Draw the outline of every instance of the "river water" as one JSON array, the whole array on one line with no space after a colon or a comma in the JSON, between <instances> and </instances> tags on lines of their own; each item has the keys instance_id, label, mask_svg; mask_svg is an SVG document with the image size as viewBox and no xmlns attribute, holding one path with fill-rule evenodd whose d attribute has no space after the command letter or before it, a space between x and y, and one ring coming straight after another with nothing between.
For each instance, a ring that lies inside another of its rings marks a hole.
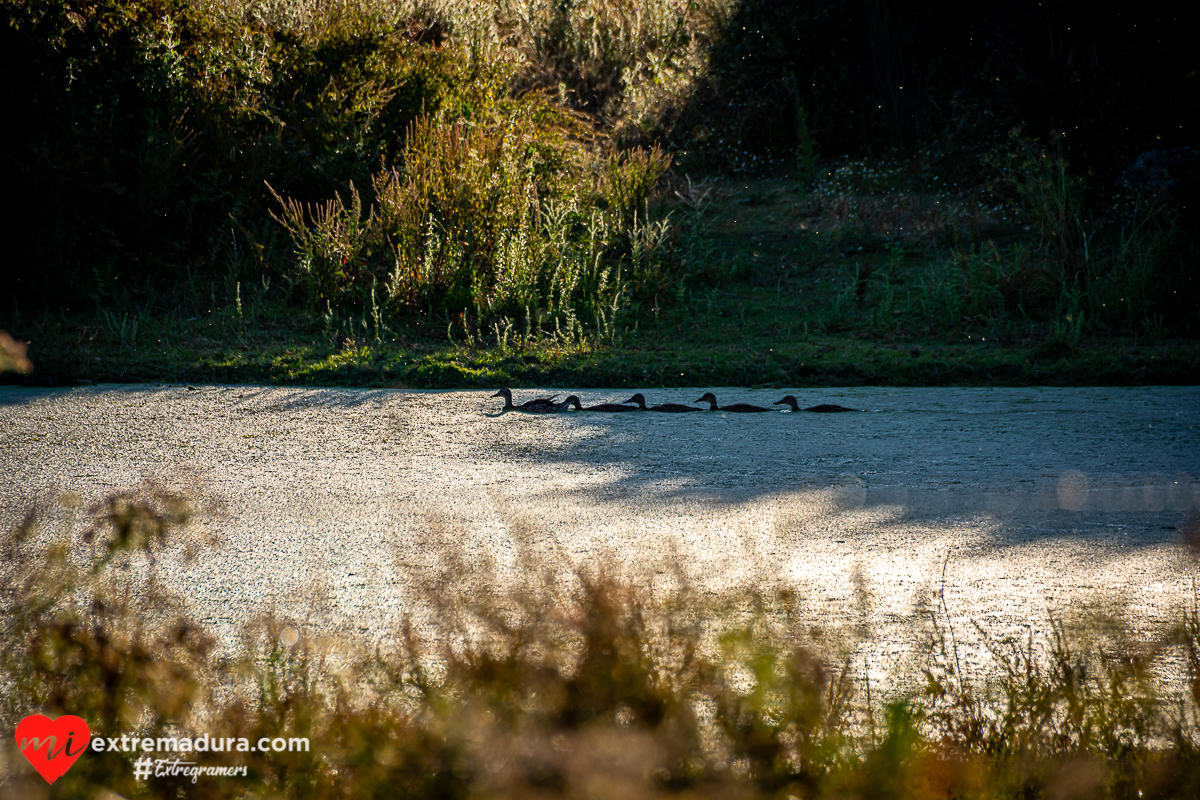
<instances>
[{"instance_id":1,"label":"river water","mask_svg":"<svg viewBox=\"0 0 1200 800\"><path fill-rule=\"evenodd\" d=\"M676 572L715 596L747 589L787 588L799 595L810 626L846 643L880 686L910 679L932 625L954 630L964 669L988 669L985 639L1044 635L1051 621L1106 613L1148 636L1170 624L1192 600L1196 566L1180 532L1200 506L1200 388L714 390L721 402L771 403L790 392L803 404L840 403L861 413L506 414L491 393L148 385L54 390L0 387L0 524L10 528L31 503L50 492L70 492L90 501L149 477L182 487L203 501L196 528L219 536L221 545L190 561L175 557L162 565L168 581L208 625L227 634L268 611L369 638L387 637L417 597L417 586L453 555L463 581L518 582L533 572L604 568L650 585ZM690 402L708 389L644 390L649 402ZM556 390L580 394L586 404L624 400L631 390Z\"/></svg>"}]
</instances>

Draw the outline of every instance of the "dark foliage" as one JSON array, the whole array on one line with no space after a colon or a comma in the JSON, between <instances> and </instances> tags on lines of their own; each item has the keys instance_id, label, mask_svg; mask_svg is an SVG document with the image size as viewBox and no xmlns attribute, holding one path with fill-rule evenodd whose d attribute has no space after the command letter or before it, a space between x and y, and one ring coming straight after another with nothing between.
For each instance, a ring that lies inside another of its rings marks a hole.
<instances>
[{"instance_id":1,"label":"dark foliage","mask_svg":"<svg viewBox=\"0 0 1200 800\"><path fill-rule=\"evenodd\" d=\"M1181 7L1123 5L1104 8L1079 3L1006 0L972 4L950 3L894 4L887 1L807 0L795 3L748 0L740 6L714 50L711 73L676 132L678 145L699 155L702 163L746 169L794 157L799 139L798 111L803 108L812 134L827 153L861 155L925 145L940 151L966 150L977 154L995 133L1019 124L1038 139L1054 130L1065 133L1079 167L1115 174L1145 149L1194 144L1200 105L1196 52Z\"/></svg>"},{"instance_id":2,"label":"dark foliage","mask_svg":"<svg viewBox=\"0 0 1200 800\"><path fill-rule=\"evenodd\" d=\"M405 129L420 113L436 111L459 64L384 20L354 9L327 11L319 37L247 20L213 18L178 0L88 0L70 4L48 0L5 0L0 6L0 101L19 124L4 125L0 174L15 200L3 222L11 263L20 265L15 281L15 301L22 306L99 304L110 298L166 292L168 302L179 302L180 287L204 287L227 276L229 243L258 255L269 242L267 178L276 189L304 200L323 199L353 180L369 186L372 169L399 151Z\"/></svg>"}]
</instances>

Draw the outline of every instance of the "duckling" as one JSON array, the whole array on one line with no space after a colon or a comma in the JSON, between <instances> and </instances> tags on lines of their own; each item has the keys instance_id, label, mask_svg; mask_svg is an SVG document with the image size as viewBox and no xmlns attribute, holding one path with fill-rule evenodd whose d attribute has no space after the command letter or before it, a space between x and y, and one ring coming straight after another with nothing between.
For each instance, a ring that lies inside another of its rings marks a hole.
<instances>
[{"instance_id":1,"label":"duckling","mask_svg":"<svg viewBox=\"0 0 1200 800\"><path fill-rule=\"evenodd\" d=\"M564 411L571 407L578 411L615 412L632 411L639 410L632 406L605 403L587 407L582 407L578 396L574 395L570 395L563 402L556 404L551 404L549 410L555 412Z\"/></svg>"},{"instance_id":2,"label":"duckling","mask_svg":"<svg viewBox=\"0 0 1200 800\"><path fill-rule=\"evenodd\" d=\"M647 407L643 394L637 393L623 403L636 403L639 410L645 410L669 413L678 413L698 411L703 410L698 408L672 403L663 404Z\"/></svg>"},{"instance_id":3,"label":"duckling","mask_svg":"<svg viewBox=\"0 0 1200 800\"><path fill-rule=\"evenodd\" d=\"M519 410L533 412L547 412L555 410L555 399L558 395L533 399L518 405L514 405L512 401L512 391L508 388L503 388L490 397L504 397L505 404L503 410Z\"/></svg>"},{"instance_id":4,"label":"duckling","mask_svg":"<svg viewBox=\"0 0 1200 800\"><path fill-rule=\"evenodd\" d=\"M710 411L721 411L739 413L766 412L772 410L766 408L744 403L737 403L727 406L718 406L714 393L705 393L701 398L693 402L708 402L710 405Z\"/></svg>"},{"instance_id":5,"label":"duckling","mask_svg":"<svg viewBox=\"0 0 1200 800\"><path fill-rule=\"evenodd\" d=\"M821 404L803 409L799 409L796 397L791 394L774 403L776 405L785 404L789 406L793 412L800 411L819 413L849 412L857 410L834 404Z\"/></svg>"},{"instance_id":6,"label":"duckling","mask_svg":"<svg viewBox=\"0 0 1200 800\"><path fill-rule=\"evenodd\" d=\"M582 411L597 412L606 412L611 413L633 411L639 410L637 407L624 404L603 403L595 405L581 408Z\"/></svg>"}]
</instances>

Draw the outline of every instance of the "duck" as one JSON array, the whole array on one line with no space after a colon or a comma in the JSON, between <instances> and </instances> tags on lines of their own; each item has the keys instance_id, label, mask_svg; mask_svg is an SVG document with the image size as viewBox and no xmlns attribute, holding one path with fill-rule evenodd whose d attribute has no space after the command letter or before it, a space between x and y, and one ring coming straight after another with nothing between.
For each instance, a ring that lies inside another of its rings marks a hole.
<instances>
[{"instance_id":1,"label":"duck","mask_svg":"<svg viewBox=\"0 0 1200 800\"><path fill-rule=\"evenodd\" d=\"M556 395L549 397L536 398L517 405L513 405L511 388L503 388L490 397L503 397L505 402L503 410L518 410L542 413L558 410L555 401Z\"/></svg>"},{"instance_id":2,"label":"duck","mask_svg":"<svg viewBox=\"0 0 1200 800\"><path fill-rule=\"evenodd\" d=\"M604 403L586 407L581 406L578 396L570 395L562 404L559 410L563 410L569 405L573 405L576 410L595 412L604 412L613 413L640 410L634 406L622 404Z\"/></svg>"},{"instance_id":3,"label":"duck","mask_svg":"<svg viewBox=\"0 0 1200 800\"><path fill-rule=\"evenodd\" d=\"M803 409L799 408L796 397L792 395L787 395L779 401L775 402L774 405L788 405L793 412L802 411L821 413L849 412L857 410L834 404L821 404Z\"/></svg>"},{"instance_id":4,"label":"duck","mask_svg":"<svg viewBox=\"0 0 1200 800\"><path fill-rule=\"evenodd\" d=\"M577 410L581 410L581 406L580 401L577 395L570 395L561 402L557 403L551 403L547 411L554 412L561 412L569 410L572 406Z\"/></svg>"},{"instance_id":5,"label":"duck","mask_svg":"<svg viewBox=\"0 0 1200 800\"><path fill-rule=\"evenodd\" d=\"M638 393L627 400L622 402L627 404L631 403L635 403L639 410L645 410L669 413L678 413L698 411L703 410L692 406L671 403L663 404L647 407L643 394Z\"/></svg>"},{"instance_id":6,"label":"duck","mask_svg":"<svg viewBox=\"0 0 1200 800\"><path fill-rule=\"evenodd\" d=\"M766 412L772 410L767 408L744 403L737 403L727 406L718 406L716 398L714 394L710 392L705 394L695 402L708 402L710 405L710 411L721 411L739 413Z\"/></svg>"}]
</instances>

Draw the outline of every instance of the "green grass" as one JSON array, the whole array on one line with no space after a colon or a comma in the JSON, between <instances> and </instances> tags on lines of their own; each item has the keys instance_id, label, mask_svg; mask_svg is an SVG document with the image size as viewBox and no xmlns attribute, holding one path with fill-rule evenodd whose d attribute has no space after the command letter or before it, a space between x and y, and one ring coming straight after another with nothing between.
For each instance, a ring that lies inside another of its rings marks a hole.
<instances>
[{"instance_id":1,"label":"green grass","mask_svg":"<svg viewBox=\"0 0 1200 800\"><path fill-rule=\"evenodd\" d=\"M508 355L515 337L587 352L620 350L667 311L706 316L700 328L743 340L767 288L775 288L776 336L853 336L932 345L977 336L1015 347L1070 351L1084 337L1194 338L1200 326L1195 215L1196 153L1181 147L1127 181L1124 171L1137 151L1111 144L1151 122L1113 113L1117 99L1093 98L1069 141L1043 121L1024 133L1016 121L1080 113L1077 80L1059 83L1068 39L1110 46L1104 29L1078 32L1045 55L978 66L975 37L950 34L956 27L1014 31L987 44L1020 53L1023 23L943 14L933 7L911 17L839 0L782 6L750 0L477 4L461 2L215 3L174 0L88 0L77 7L3 0L0 42L9 104L31 124L6 129L8 159L0 167L20 202L4 221L16 265L0 304L16 336L44 340L38 313L75 317L81 326L112 328L128 346L142 320L237 313L238 342L261 333L264 314L304 331L325 314L330 335L363 339L345 320L368 320L372 342L403 330L431 345L444 328L468 347ZM941 52L944 71L912 73L907 65L919 40ZM1155 76L1137 83L1187 99L1192 89ZM1035 73L1046 94L1013 89ZM221 354L216 368L241 369L234 357ZM1141 132L1140 147L1168 145Z\"/></svg>"},{"instance_id":2,"label":"green grass","mask_svg":"<svg viewBox=\"0 0 1200 800\"><path fill-rule=\"evenodd\" d=\"M71 385L113 382L269 383L282 385L420 388L495 388L503 385L600 387L893 385L898 386L1148 385L1193 384L1200 361L1200 343L1190 340L1108 338L1067 343L1009 344L962 337L961 341L905 340L802 332L806 318L768 304L773 290L753 289L740 292L715 292L688 308L670 309L621 335L618 343L603 345L512 344L506 352L495 346L468 346L426 330L395 336L389 332L377 343L369 334L337 347L315 319L307 326L255 326L242 331L200 321L182 323L169 335L153 322L140 327L137 341L124 344L107 329L61 323L33 327L30 354L37 370L29 375L5 374L0 380L29 385Z\"/></svg>"},{"instance_id":3,"label":"green grass","mask_svg":"<svg viewBox=\"0 0 1200 800\"><path fill-rule=\"evenodd\" d=\"M56 385L90 382L209 382L452 388L528 385L619 386L741 385L1119 385L1191 383L1200 367L1200 343L1192 333L1195 304L1166 296L1187 290L1187 281L1172 282L1154 248L1162 247L1171 266L1172 228L1143 232L1141 261L1126 251L1107 255L1097 281L1121 279L1123 305L1105 317L1109 286L1085 292L1055 276L1012 202L953 189L922 190L902 164L844 162L815 181L710 179L696 182L674 178L660 186L650 223L660 231L665 273L640 287L631 279L584 323L566 305L538 310L527 305L490 318L430 307L411 317L388 316L369 304L345 309L330 304L322 315L291 304L265 274L255 284L229 280L183 305L162 303L128 311L26 313L5 323L30 344L35 373L6 380Z\"/></svg>"},{"instance_id":4,"label":"green grass","mask_svg":"<svg viewBox=\"0 0 1200 800\"><path fill-rule=\"evenodd\" d=\"M883 4L823 3L584 0L567 4L294 3L89 0L75 7L0 0L0 47L10 105L31 124L5 129L11 157L0 166L19 201L6 219L15 271L0 298L3 329L33 343L34 381L209 380L450 386L532 381L794 383L1174 382L1196 363L1190 344L1200 331L1195 152L1183 148L1129 182L1122 172L1137 151L1116 153L1091 130L1024 132L1016 121L1072 108L1052 69L1068 52L976 68L971 50L937 50L969 78L909 72L910 48L943 25L1025 30L928 10L903 21ZM1129 114L1111 115L1114 101L1088 105L1093 123L1130 131ZM1045 98L1009 86L1034 73L1046 75ZM1107 47L1104 30L1080 33Z\"/></svg>"}]
</instances>

